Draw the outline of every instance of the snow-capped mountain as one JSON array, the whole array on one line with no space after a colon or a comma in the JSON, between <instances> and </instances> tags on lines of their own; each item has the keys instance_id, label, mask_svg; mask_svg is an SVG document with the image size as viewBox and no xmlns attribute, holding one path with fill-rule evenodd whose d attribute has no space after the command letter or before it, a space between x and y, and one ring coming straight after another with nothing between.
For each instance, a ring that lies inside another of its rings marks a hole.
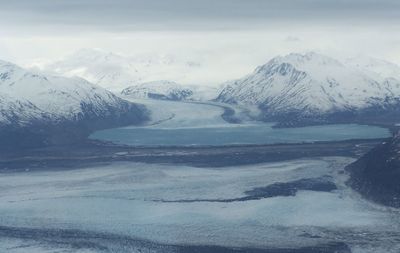
<instances>
[{"instance_id":1,"label":"snow-capped mountain","mask_svg":"<svg viewBox=\"0 0 400 253\"><path fill-rule=\"evenodd\" d=\"M311 52L304 54L291 54L274 58L266 64L259 67L251 74L241 79L229 83L218 96L217 100L224 102L253 105L259 107L263 112L265 118L284 117L304 117L315 118L337 113L358 111L377 107L381 108L390 107L398 103L400 94L400 76L390 77L379 76L364 68L346 64L327 56Z\"/></svg>"},{"instance_id":2,"label":"snow-capped mountain","mask_svg":"<svg viewBox=\"0 0 400 253\"><path fill-rule=\"evenodd\" d=\"M148 82L126 88L121 92L122 95L127 96L131 98L142 99L146 99L150 98L151 99L172 100L176 101L183 100L188 100L194 94L193 90L171 81L160 80L158 81Z\"/></svg>"},{"instance_id":3,"label":"snow-capped mountain","mask_svg":"<svg viewBox=\"0 0 400 253\"><path fill-rule=\"evenodd\" d=\"M58 61L51 63L37 63L32 66L48 72L69 77L78 76L109 90L119 92L123 89L134 85L155 80L180 80L184 79L199 68L200 63L184 59L181 59L171 55L137 55L133 57L128 57L109 52L99 49L81 49L75 53Z\"/></svg>"},{"instance_id":4,"label":"snow-capped mountain","mask_svg":"<svg viewBox=\"0 0 400 253\"><path fill-rule=\"evenodd\" d=\"M116 96L110 92L102 88L92 84L85 80L80 78L69 78L49 75L45 75L28 71L13 64L8 62L0 61L0 128L8 131L2 131L2 134L12 131L41 132L44 136L50 127L53 132L62 127L64 133L77 131L76 133L80 135L84 135L93 130L111 126L115 126L142 121L146 118L145 109L141 106L130 103ZM68 128L64 127L68 124Z\"/></svg>"}]
</instances>

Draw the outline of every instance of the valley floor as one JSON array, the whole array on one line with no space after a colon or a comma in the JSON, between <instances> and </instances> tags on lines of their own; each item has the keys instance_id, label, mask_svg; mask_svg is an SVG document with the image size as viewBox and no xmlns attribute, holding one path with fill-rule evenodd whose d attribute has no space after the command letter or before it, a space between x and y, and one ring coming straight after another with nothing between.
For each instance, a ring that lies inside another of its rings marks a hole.
<instances>
[{"instance_id":1,"label":"valley floor","mask_svg":"<svg viewBox=\"0 0 400 253\"><path fill-rule=\"evenodd\" d=\"M0 250L8 252L47 252L59 252L60 248L68 252L137 252L141 251L160 252L233 252L235 248L256 248L272 252L398 252L400 248L400 224L398 211L373 204L363 199L344 184L347 178L343 168L355 159L343 157L322 157L252 165L217 167L200 167L122 162L80 168L74 170L3 172L0 178L1 191L0 200ZM326 248L325 251L303 251L309 247ZM211 251L200 250L206 245ZM291 251L280 251L276 249L291 249ZM217 245L225 249L218 250ZM344 251L336 251L339 247Z\"/></svg>"},{"instance_id":2,"label":"valley floor","mask_svg":"<svg viewBox=\"0 0 400 253\"><path fill-rule=\"evenodd\" d=\"M86 252L227 252L312 253L359 253L400 252L400 214L398 210L375 204L364 199L345 184L349 174L343 169L383 139L365 139L294 144L211 146L195 147L146 147L138 148L94 141L90 141L77 146L50 147L26 151L20 150L0 153L0 252ZM227 123L220 117L225 109L203 106L194 108L192 104L185 109L177 104L175 108L162 108L153 123L169 127L199 125L203 127ZM198 108L200 117L190 116L190 111ZM179 115L179 110L187 110Z\"/></svg>"}]
</instances>

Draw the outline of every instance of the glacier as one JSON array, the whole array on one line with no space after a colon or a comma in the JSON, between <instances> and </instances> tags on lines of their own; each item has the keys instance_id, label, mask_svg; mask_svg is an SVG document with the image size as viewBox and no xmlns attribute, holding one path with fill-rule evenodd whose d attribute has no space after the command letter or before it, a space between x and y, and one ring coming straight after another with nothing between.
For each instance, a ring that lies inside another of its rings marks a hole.
<instances>
[{"instance_id":1,"label":"glacier","mask_svg":"<svg viewBox=\"0 0 400 253\"><path fill-rule=\"evenodd\" d=\"M35 231L48 231L47 237L58 230L73 231L108 237L117 236L153 242L162 245L216 245L228 247L252 247L261 248L304 247L325 242L338 241L346 243L350 248L364 252L372 252L386 246L389 252L398 252L399 246L395 239L399 236L399 219L398 210L383 207L365 200L344 184L349 176L340 171L354 159L342 157L311 158L274 163L216 168L147 164L125 162L100 165L69 170L30 171L28 166L25 172L3 173L0 182L2 190L0 196L0 229ZM267 198L256 200L226 203L222 202L161 202L160 200L194 199L198 198L221 199L233 198L243 196L245 191L277 182L287 182L303 178L312 178L318 176L329 176L338 188L333 192L299 191L295 196ZM14 236L0 235L0 248L4 249L10 245L31 245L25 241L21 242L18 233ZM51 248L51 242L57 239L33 238L32 248L41 246ZM89 244L81 246L81 252L97 252ZM70 242L64 242L64 247L71 247L75 240L72 236ZM100 241L95 243L108 247L105 239L103 245ZM123 246L124 240L115 242Z\"/></svg>"}]
</instances>

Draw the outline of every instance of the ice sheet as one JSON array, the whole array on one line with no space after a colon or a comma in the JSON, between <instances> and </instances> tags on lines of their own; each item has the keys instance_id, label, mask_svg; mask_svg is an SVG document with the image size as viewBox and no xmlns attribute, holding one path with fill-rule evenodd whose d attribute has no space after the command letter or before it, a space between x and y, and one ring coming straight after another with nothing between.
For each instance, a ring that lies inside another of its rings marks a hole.
<instances>
[{"instance_id":1,"label":"ice sheet","mask_svg":"<svg viewBox=\"0 0 400 253\"><path fill-rule=\"evenodd\" d=\"M198 168L183 166L149 165L136 163L119 163L103 166L66 171L50 171L1 174L0 180L1 189L0 198L0 226L65 229L76 229L120 234L171 244L210 244L230 246L270 246L307 244L317 240L301 237L305 232L325 239L341 237L351 243L363 241L373 243L367 233L377 234L375 240L385 240L384 234L399 233L398 213L364 200L344 185L345 175L337 172L353 159L338 157L334 158L308 159L266 164L220 168ZM227 203L203 202L181 203L163 203L158 200L171 200L204 198L223 199L243 196L245 191L277 182L286 182L303 178L312 178L324 175L332 176L339 189L333 192L299 191L296 196ZM349 239L350 235L353 237L359 234L359 239Z\"/></svg>"}]
</instances>

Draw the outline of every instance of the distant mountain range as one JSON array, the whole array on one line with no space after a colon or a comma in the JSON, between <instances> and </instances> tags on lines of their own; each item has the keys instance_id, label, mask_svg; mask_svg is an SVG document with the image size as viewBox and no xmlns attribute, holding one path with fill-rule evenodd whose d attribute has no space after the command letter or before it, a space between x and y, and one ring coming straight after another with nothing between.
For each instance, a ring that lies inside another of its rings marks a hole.
<instances>
[{"instance_id":1,"label":"distant mountain range","mask_svg":"<svg viewBox=\"0 0 400 253\"><path fill-rule=\"evenodd\" d=\"M254 72L240 79L229 82L216 99L221 102L246 105L257 107L262 111L262 119L267 120L274 120L296 125L308 122L320 123L325 122L338 122L361 121L367 118L381 116L381 111L400 118L400 67L394 64L383 61L371 59L366 60L357 58L349 59L344 63L330 57L311 52L304 54L291 54L274 58L264 65L257 67Z\"/></svg>"},{"instance_id":2,"label":"distant mountain range","mask_svg":"<svg viewBox=\"0 0 400 253\"><path fill-rule=\"evenodd\" d=\"M277 121L283 126L295 126L309 124L332 123L373 123L391 121L390 118L397 120L400 110L400 67L387 61L359 56L340 61L331 57L313 52L302 54L293 53L288 55L275 57L265 64L256 68L254 72L240 79L227 82L215 88L187 85L174 82L175 78L192 75L201 65L200 63L179 59L170 55L147 55L132 57L127 57L97 49L83 49L59 61L40 66L45 71L69 77L79 76L110 90L120 93L128 98L143 98L173 100L213 100L226 103L237 104L244 108L257 108L261 113L258 118L267 121Z\"/></svg>"},{"instance_id":3,"label":"distant mountain range","mask_svg":"<svg viewBox=\"0 0 400 253\"><path fill-rule=\"evenodd\" d=\"M177 79L184 79L198 70L201 65L199 62L192 61L165 54L137 55L134 57L128 57L98 49L82 49L72 54L55 62L41 63L37 63L32 66L37 67L42 71L46 71L50 73L69 77L78 76L102 87L115 92L119 92L125 88L143 83L158 80L169 80L174 81Z\"/></svg>"},{"instance_id":4,"label":"distant mountain range","mask_svg":"<svg viewBox=\"0 0 400 253\"><path fill-rule=\"evenodd\" d=\"M43 74L26 70L9 62L0 61L0 136L3 144L16 144L24 146L69 142L86 136L93 130L142 122L147 119L147 111L143 106L137 105L124 100L116 96L112 93L81 78L70 78Z\"/></svg>"}]
</instances>

